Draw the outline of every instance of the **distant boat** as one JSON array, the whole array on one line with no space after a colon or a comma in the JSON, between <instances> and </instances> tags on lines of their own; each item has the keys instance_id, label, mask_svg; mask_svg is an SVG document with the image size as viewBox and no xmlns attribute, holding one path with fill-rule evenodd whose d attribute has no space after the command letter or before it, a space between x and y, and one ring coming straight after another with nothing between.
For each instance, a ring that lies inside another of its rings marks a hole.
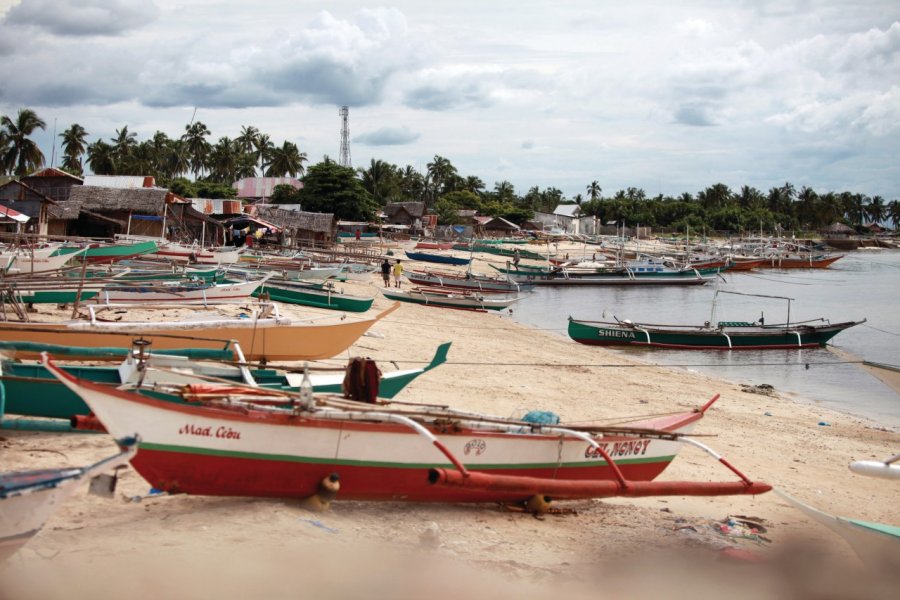
<instances>
[{"instance_id":1,"label":"distant boat","mask_svg":"<svg viewBox=\"0 0 900 600\"><path fill-rule=\"evenodd\" d=\"M399 301L419 304L436 307L475 310L501 310L507 308L517 301L520 297L498 297L492 294L486 295L479 292L464 290L433 288L413 288L409 290L393 289L381 289L382 293L386 298Z\"/></svg>"},{"instance_id":2,"label":"distant boat","mask_svg":"<svg viewBox=\"0 0 900 600\"><path fill-rule=\"evenodd\" d=\"M704 285L713 280L714 276L698 270L689 269L667 273L654 272L650 273L639 273L624 267L610 268L579 269L564 267L535 267L519 265L518 269L507 267L498 267L492 263L492 267L513 281L524 284L560 286L599 285L633 286L638 285Z\"/></svg>"},{"instance_id":3,"label":"distant boat","mask_svg":"<svg viewBox=\"0 0 900 600\"><path fill-rule=\"evenodd\" d=\"M119 439L120 453L85 467L49 469L0 473L0 562L11 556L40 531L53 512L76 488L79 483L127 463L137 453L137 439Z\"/></svg>"},{"instance_id":4,"label":"distant boat","mask_svg":"<svg viewBox=\"0 0 900 600\"><path fill-rule=\"evenodd\" d=\"M406 271L404 274L409 281L418 285L433 287L440 287L464 289L485 292L518 293L524 286L507 279L469 272L464 274L451 272L434 271L427 269L423 271L417 270Z\"/></svg>"},{"instance_id":5,"label":"distant boat","mask_svg":"<svg viewBox=\"0 0 900 600\"><path fill-rule=\"evenodd\" d=\"M569 317L568 334L574 340L585 345L651 347L689 349L788 349L823 346L833 337L847 328L864 323L867 319L832 324L825 319L819 319L790 323L790 298L716 290L710 320L700 325L671 325L640 323L618 319L614 322L580 320ZM715 311L716 299L720 293L783 299L788 301L788 320L782 324L764 324L761 320L757 322L727 321L715 322Z\"/></svg>"},{"instance_id":6,"label":"distant boat","mask_svg":"<svg viewBox=\"0 0 900 600\"><path fill-rule=\"evenodd\" d=\"M419 261L462 266L470 264L471 259L457 257L447 254L440 254L406 251L406 255L409 259Z\"/></svg>"}]
</instances>

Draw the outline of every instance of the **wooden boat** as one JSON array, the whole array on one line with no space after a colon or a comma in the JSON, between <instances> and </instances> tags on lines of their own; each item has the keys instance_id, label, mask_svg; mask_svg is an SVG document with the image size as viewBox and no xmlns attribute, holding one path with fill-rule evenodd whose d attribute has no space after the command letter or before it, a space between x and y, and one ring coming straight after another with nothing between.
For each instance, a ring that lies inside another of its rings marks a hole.
<instances>
[{"instance_id":1,"label":"wooden boat","mask_svg":"<svg viewBox=\"0 0 900 600\"><path fill-rule=\"evenodd\" d=\"M883 461L872 461L868 460L862 461L854 461L849 465L849 469L856 474L872 477L876 477L885 479L900 480L900 454L897 454L892 457Z\"/></svg>"},{"instance_id":2,"label":"wooden boat","mask_svg":"<svg viewBox=\"0 0 900 600\"><path fill-rule=\"evenodd\" d=\"M453 248L455 242L423 242L421 241L416 243L415 249L426 250L449 250Z\"/></svg>"},{"instance_id":3,"label":"wooden boat","mask_svg":"<svg viewBox=\"0 0 900 600\"><path fill-rule=\"evenodd\" d=\"M780 489L775 488L776 494L787 501L814 521L828 528L843 538L866 565L895 568L900 567L900 526L889 525L840 516L835 516L802 502Z\"/></svg>"},{"instance_id":4,"label":"wooden boat","mask_svg":"<svg viewBox=\"0 0 900 600\"><path fill-rule=\"evenodd\" d=\"M580 285L616 285L620 286L645 285L704 285L713 280L713 276L705 274L701 271L691 270L668 274L654 273L640 274L623 267L607 270L599 269L579 270L562 267L550 268L519 266L518 270L514 268L504 268L491 264L492 267L513 281L524 284L561 286Z\"/></svg>"},{"instance_id":5,"label":"wooden boat","mask_svg":"<svg viewBox=\"0 0 900 600\"><path fill-rule=\"evenodd\" d=\"M130 385L155 397L161 397L166 387L215 380L219 382L251 384L266 390L281 392L299 392L304 373L279 369L237 367L219 360L234 361L231 351L220 353L228 356L204 356L204 352L195 349L188 355L152 353L143 358L130 351L121 364L114 366L75 364L60 364L63 370L76 377L111 386ZM60 385L41 363L0 360L0 387L4 392L5 408L0 410L0 418L4 413L22 416L72 420L90 415L90 409L77 395ZM390 400L419 376L445 363L451 342L440 344L429 364L420 368L382 372L379 381L377 397ZM317 371L314 367L308 372L313 391L319 393L341 393L346 370ZM29 351L42 350L58 356L63 347L49 346L38 348L31 345ZM119 357L127 349L102 349ZM13 343L3 349L14 352L17 345ZM175 401L181 401L172 391L167 397ZM90 354L85 348L76 353Z\"/></svg>"},{"instance_id":6,"label":"wooden boat","mask_svg":"<svg viewBox=\"0 0 900 600\"><path fill-rule=\"evenodd\" d=\"M82 256L87 262L97 264L108 263L144 254L151 254L157 250L156 241L131 242L124 240L119 242L111 244L92 243L85 247L63 246L57 250L58 256L84 250Z\"/></svg>"},{"instance_id":7,"label":"wooden boat","mask_svg":"<svg viewBox=\"0 0 900 600\"><path fill-rule=\"evenodd\" d=\"M790 349L823 346L832 338L845 329L863 323L866 319L833 324L823 318L790 323L790 304L792 298L716 290L712 304L710 320L701 325L667 325L638 323L618 319L614 322L577 320L569 316L568 331L570 338L582 344L607 346L618 345L688 349ZM759 322L725 321L716 322L715 315L718 294L730 294L787 300L788 305L786 322L782 324L764 324L762 316Z\"/></svg>"},{"instance_id":8,"label":"wooden boat","mask_svg":"<svg viewBox=\"0 0 900 600\"><path fill-rule=\"evenodd\" d=\"M64 344L69 346L90 348L113 346L130 347L134 338L142 337L152 340L155 349L202 348L222 348L226 341L234 340L241 344L248 361L283 361L316 360L333 357L347 349L374 324L398 308L397 303L373 317L356 320L343 319L337 322L326 323L317 321L294 323L290 319L278 316L266 318L226 319L182 322L118 322L80 321L61 323L18 323L8 322L0 324L0 341L27 341L45 344Z\"/></svg>"},{"instance_id":9,"label":"wooden boat","mask_svg":"<svg viewBox=\"0 0 900 600\"><path fill-rule=\"evenodd\" d=\"M83 250L62 255L52 254L48 256L40 255L31 256L27 254L18 253L14 255L6 270L6 275L24 275L38 273L46 273L55 272L61 270L71 261L77 257L82 255L88 250L84 249Z\"/></svg>"},{"instance_id":10,"label":"wooden boat","mask_svg":"<svg viewBox=\"0 0 900 600\"><path fill-rule=\"evenodd\" d=\"M45 357L46 367L70 389L82 397L113 437L134 426L143 443L131 465L154 487L163 491L206 495L305 498L315 493L321 480L336 472L340 478L342 499L462 502L515 502L543 493L558 499L613 496L757 494L770 490L770 485L751 481L723 460L742 480L730 482L652 482L674 457L683 442L711 451L695 440L681 435L702 417L704 409L645 420L613 428L571 428L504 419L424 405L386 406L302 394L293 409L281 409L223 399L192 406L163 401L77 379L57 368Z\"/></svg>"},{"instance_id":11,"label":"wooden boat","mask_svg":"<svg viewBox=\"0 0 900 600\"><path fill-rule=\"evenodd\" d=\"M275 279L268 281L258 288L253 294L256 298L266 294L270 300L278 301L290 304L359 313L368 311L374 302L374 297L368 298L348 295L337 290L334 285L327 283L323 286L312 287L301 282L293 282L285 280Z\"/></svg>"},{"instance_id":12,"label":"wooden boat","mask_svg":"<svg viewBox=\"0 0 900 600\"><path fill-rule=\"evenodd\" d=\"M470 264L471 259L457 257L450 255L430 253L406 251L406 256L412 260L442 264L457 265L461 266Z\"/></svg>"},{"instance_id":13,"label":"wooden boat","mask_svg":"<svg viewBox=\"0 0 900 600\"><path fill-rule=\"evenodd\" d=\"M524 286L505 278L495 277L469 272L464 274L458 273L427 270L412 270L403 272L407 279L414 284L430 287L454 288L487 292L518 293Z\"/></svg>"},{"instance_id":14,"label":"wooden boat","mask_svg":"<svg viewBox=\"0 0 900 600\"><path fill-rule=\"evenodd\" d=\"M729 258L729 271L748 271L762 266L767 261L763 258L757 257L745 257L733 256Z\"/></svg>"},{"instance_id":15,"label":"wooden boat","mask_svg":"<svg viewBox=\"0 0 900 600\"><path fill-rule=\"evenodd\" d=\"M0 473L0 562L13 555L19 548L40 531L52 513L77 487L79 483L125 464L134 456L137 450L137 441L134 437L120 440L120 453L85 467L48 469L41 470Z\"/></svg>"},{"instance_id":16,"label":"wooden boat","mask_svg":"<svg viewBox=\"0 0 900 600\"><path fill-rule=\"evenodd\" d=\"M845 329L865 322L865 320L831 324L823 319L798 323L774 325L761 325L749 322L719 322L715 325L664 325L633 323L627 320L612 322L579 320L569 317L568 336L581 344L605 346L631 346L688 349L718 349L722 350L741 349L790 349L823 346L833 337ZM812 324L819 320L823 324Z\"/></svg>"},{"instance_id":17,"label":"wooden boat","mask_svg":"<svg viewBox=\"0 0 900 600\"><path fill-rule=\"evenodd\" d=\"M158 244L157 250L151 256L179 262L190 263L220 265L227 265L237 263L245 249L228 246L202 248L198 245L187 245L174 242L163 242Z\"/></svg>"},{"instance_id":18,"label":"wooden boat","mask_svg":"<svg viewBox=\"0 0 900 600\"><path fill-rule=\"evenodd\" d=\"M146 282L140 285L115 283L104 287L100 292L96 300L101 303L108 304L114 303L139 304L169 302L177 302L181 304L195 304L204 305L224 302L245 300L255 293L265 282L266 278L254 281L218 284L212 284L200 282L152 283Z\"/></svg>"},{"instance_id":19,"label":"wooden boat","mask_svg":"<svg viewBox=\"0 0 900 600\"><path fill-rule=\"evenodd\" d=\"M520 299L518 296L501 298L494 295L486 296L479 292L441 288L416 287L408 290L389 288L380 291L388 299L437 307L486 311L487 310L501 310L507 308Z\"/></svg>"},{"instance_id":20,"label":"wooden boat","mask_svg":"<svg viewBox=\"0 0 900 600\"><path fill-rule=\"evenodd\" d=\"M844 256L843 255L827 254L816 255L811 253L805 255L788 254L790 255L775 254L764 257L764 262L758 267L765 268L795 269L800 268L826 268Z\"/></svg>"}]
</instances>

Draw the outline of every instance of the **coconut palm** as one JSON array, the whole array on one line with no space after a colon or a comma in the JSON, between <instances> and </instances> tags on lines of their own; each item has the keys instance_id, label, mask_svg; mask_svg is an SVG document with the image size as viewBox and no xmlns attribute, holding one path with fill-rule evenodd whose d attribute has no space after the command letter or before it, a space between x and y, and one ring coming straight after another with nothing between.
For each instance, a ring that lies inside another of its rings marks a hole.
<instances>
[{"instance_id":1,"label":"coconut palm","mask_svg":"<svg viewBox=\"0 0 900 600\"><path fill-rule=\"evenodd\" d=\"M273 149L271 156L271 160L265 172L265 176L270 177L282 177L287 176L294 177L301 176L305 170L303 163L307 161L307 157L306 153L300 152L296 144L285 140L282 147Z\"/></svg>"},{"instance_id":2,"label":"coconut palm","mask_svg":"<svg viewBox=\"0 0 900 600\"><path fill-rule=\"evenodd\" d=\"M197 177L204 171L211 146L206 139L211 133L206 125L199 121L185 126L185 134L181 137L186 143L185 149L193 174Z\"/></svg>"},{"instance_id":3,"label":"coconut palm","mask_svg":"<svg viewBox=\"0 0 900 600\"><path fill-rule=\"evenodd\" d=\"M98 140L87 147L87 163L94 174L101 175L111 175L115 174L115 166L113 158L113 147L102 140Z\"/></svg>"},{"instance_id":4,"label":"coconut palm","mask_svg":"<svg viewBox=\"0 0 900 600\"><path fill-rule=\"evenodd\" d=\"M127 131L129 127L125 126L120 130L116 129L116 136L109 139L112 143L112 157L115 167L116 174L127 174L132 152L137 145L137 137L135 133Z\"/></svg>"},{"instance_id":5,"label":"coconut palm","mask_svg":"<svg viewBox=\"0 0 900 600\"><path fill-rule=\"evenodd\" d=\"M866 214L871 222L877 224L884 220L887 215L887 208L882 197L877 195L872 197L870 202L866 208Z\"/></svg>"},{"instance_id":6,"label":"coconut palm","mask_svg":"<svg viewBox=\"0 0 900 600\"><path fill-rule=\"evenodd\" d=\"M599 184L598 181L594 180L585 188L591 200L596 200L600 198L602 193L602 189Z\"/></svg>"},{"instance_id":7,"label":"coconut palm","mask_svg":"<svg viewBox=\"0 0 900 600\"><path fill-rule=\"evenodd\" d=\"M457 169L453 166L449 160L436 154L432 162L427 163L427 173L432 185L432 194L443 194L446 190L446 184L450 181L453 176L457 175Z\"/></svg>"},{"instance_id":8,"label":"coconut palm","mask_svg":"<svg viewBox=\"0 0 900 600\"><path fill-rule=\"evenodd\" d=\"M0 125L5 133L5 143L2 156L0 156L0 164L6 173L11 172L16 175L24 175L44 166L44 156L37 144L28 137L37 129L46 129L46 124L33 110L24 108L19 110L15 121L5 115L0 120Z\"/></svg>"},{"instance_id":9,"label":"coconut palm","mask_svg":"<svg viewBox=\"0 0 900 600\"><path fill-rule=\"evenodd\" d=\"M385 205L387 199L391 197L397 190L397 186L395 182L395 170L394 166L382 160L372 159L367 169L359 168L358 171L361 176L363 186L380 205Z\"/></svg>"},{"instance_id":10,"label":"coconut palm","mask_svg":"<svg viewBox=\"0 0 900 600\"><path fill-rule=\"evenodd\" d=\"M900 201L896 200L893 200L888 203L887 208L887 214L894 229L900 228Z\"/></svg>"},{"instance_id":11,"label":"coconut palm","mask_svg":"<svg viewBox=\"0 0 900 600\"><path fill-rule=\"evenodd\" d=\"M265 167L271 160L273 152L275 148L274 144L271 142L270 137L266 134L259 133L253 140L253 152L255 157L255 161L259 166L261 173Z\"/></svg>"},{"instance_id":12,"label":"coconut palm","mask_svg":"<svg viewBox=\"0 0 900 600\"><path fill-rule=\"evenodd\" d=\"M62 168L71 173L78 175L82 175L83 169L81 158L86 152L86 137L89 133L80 125L75 123L58 136L62 138L62 147L63 153Z\"/></svg>"}]
</instances>

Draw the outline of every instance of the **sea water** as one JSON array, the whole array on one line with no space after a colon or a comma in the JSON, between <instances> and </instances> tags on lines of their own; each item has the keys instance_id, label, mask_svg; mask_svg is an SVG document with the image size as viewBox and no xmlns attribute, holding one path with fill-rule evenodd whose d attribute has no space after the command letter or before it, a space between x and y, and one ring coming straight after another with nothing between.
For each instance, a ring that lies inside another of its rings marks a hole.
<instances>
[{"instance_id":1,"label":"sea water","mask_svg":"<svg viewBox=\"0 0 900 600\"><path fill-rule=\"evenodd\" d=\"M785 323L790 309L790 322L824 318L833 323L868 319L865 323L839 333L826 348L786 350L677 350L626 348L613 350L645 362L682 368L749 385L769 384L779 393L866 418L888 427L900 427L900 395L855 363L860 359L900 366L900 251L894 250L849 252L827 269L761 269L750 272L723 273L719 282L700 286L585 286L559 287L537 286L514 307L513 318L520 322L566 335L568 315L577 319L615 321L614 317L643 323L697 325L707 321L756 321L763 315L767 324ZM721 293L730 291L792 298L789 304L787 300ZM720 290L712 316L713 297Z\"/></svg>"}]
</instances>

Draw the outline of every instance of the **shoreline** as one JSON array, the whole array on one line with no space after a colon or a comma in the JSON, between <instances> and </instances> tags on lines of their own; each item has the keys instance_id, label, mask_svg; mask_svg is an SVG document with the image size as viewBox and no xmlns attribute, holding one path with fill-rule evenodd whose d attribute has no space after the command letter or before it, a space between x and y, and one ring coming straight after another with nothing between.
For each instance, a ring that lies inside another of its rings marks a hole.
<instances>
[{"instance_id":1,"label":"shoreline","mask_svg":"<svg viewBox=\"0 0 900 600\"><path fill-rule=\"evenodd\" d=\"M728 545L778 563L777 557L802 539L815 545L816 552L844 566L859 563L842 539L812 522L771 493L755 497L678 497L560 502L578 514L537 518L491 505L368 503L337 500L327 513L308 513L291 500L171 496L128 502L123 499L146 494L149 486L132 469L126 469L114 500L97 498L80 491L65 502L36 537L0 568L0 595L60 597L78 588L85 596L108 594L110 578L140 598L177 590L190 597L208 597L210 589L226 597L242 597L244 573L257 573L258 589L284 592L289 583L272 575L280 569L293 569L290 584L335 591L354 598L373 585L412 579L428 591L427 576L461 586L496 583L546 598L559 593L558 581L570 581L573 597L595 597L598 572L607 572L620 560L640 561L656 551L698 551L709 557ZM699 423L696 433L712 435L706 442L750 477L776 486L828 512L889 524L897 518L891 489L885 482L853 475L846 466L851 460L886 458L896 452L900 439L896 433L871 429L869 421L824 408L742 392L739 385L699 373L654 366L652 375L629 359L518 322L506 316L403 304L340 356L321 363L344 365L350 356L371 356L385 371L428 362L438 344L453 340L447 363L414 381L397 400L440 404L502 416L520 417L530 410L550 410L569 423L602 419L609 424L631 416L680 411L701 405L717 392L722 396ZM85 464L107 454L114 445L107 435L37 433L0 431L4 470ZM686 446L659 480L729 480L734 477L708 456ZM766 522L768 543L725 536L713 526L730 515L751 515ZM349 292L376 294L373 312L391 304L378 294L380 275L370 283L342 283ZM284 306L283 314L325 315L331 311ZM600 362L617 367L599 369L552 365ZM426 531L437 529L438 542L426 544ZM155 585L140 587L151 576Z\"/></svg>"}]
</instances>

